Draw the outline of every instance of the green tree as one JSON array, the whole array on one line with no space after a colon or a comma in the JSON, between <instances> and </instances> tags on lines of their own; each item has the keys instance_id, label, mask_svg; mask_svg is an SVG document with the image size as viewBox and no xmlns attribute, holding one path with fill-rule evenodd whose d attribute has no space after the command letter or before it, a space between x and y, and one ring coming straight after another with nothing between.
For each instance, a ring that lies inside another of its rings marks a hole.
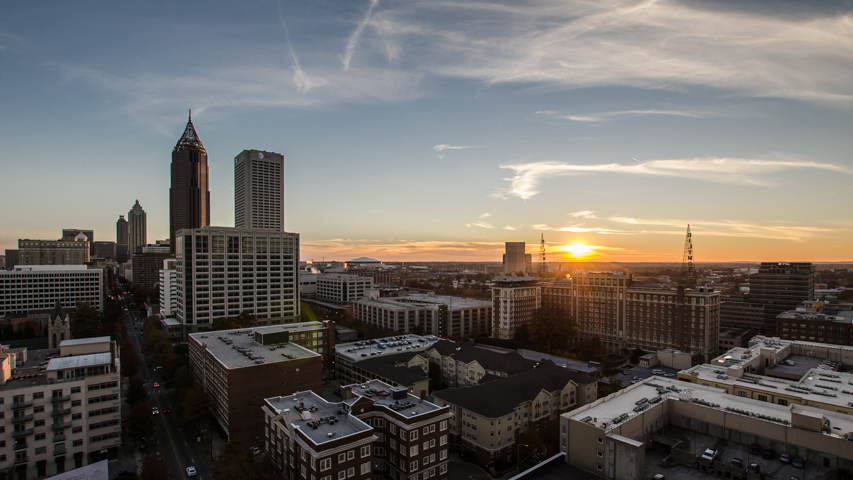
<instances>
[{"instance_id":1,"label":"green tree","mask_svg":"<svg viewBox=\"0 0 853 480\"><path fill-rule=\"evenodd\" d=\"M538 347L550 354L552 345L556 344L566 346L569 336L573 336L573 322L570 316L565 314L558 309L545 307L540 309L536 312L534 320L529 324L529 331L530 341Z\"/></svg>"},{"instance_id":2,"label":"green tree","mask_svg":"<svg viewBox=\"0 0 853 480\"><path fill-rule=\"evenodd\" d=\"M133 407L138 404L147 400L148 396L142 379L138 377L131 377L127 390L126 397L126 401L129 406Z\"/></svg>"},{"instance_id":3,"label":"green tree","mask_svg":"<svg viewBox=\"0 0 853 480\"><path fill-rule=\"evenodd\" d=\"M155 424L150 408L144 403L137 403L130 411L128 423L129 428L129 432L134 440L139 441L155 432Z\"/></svg>"},{"instance_id":4,"label":"green tree","mask_svg":"<svg viewBox=\"0 0 853 480\"><path fill-rule=\"evenodd\" d=\"M138 480L171 480L172 477L167 464L161 456L157 455L148 455L142 458L141 470L138 477ZM239 474L238 476L232 478L240 478Z\"/></svg>"},{"instance_id":5,"label":"green tree","mask_svg":"<svg viewBox=\"0 0 853 480\"><path fill-rule=\"evenodd\" d=\"M523 345L528 345L530 342L530 329L527 324L523 324L516 327L514 333L514 339L518 344Z\"/></svg>"},{"instance_id":6,"label":"green tree","mask_svg":"<svg viewBox=\"0 0 853 480\"><path fill-rule=\"evenodd\" d=\"M103 333L99 330L101 319L100 312L91 306L86 302L80 302L74 311L70 313L71 330L72 336L77 339L97 337Z\"/></svg>"}]
</instances>

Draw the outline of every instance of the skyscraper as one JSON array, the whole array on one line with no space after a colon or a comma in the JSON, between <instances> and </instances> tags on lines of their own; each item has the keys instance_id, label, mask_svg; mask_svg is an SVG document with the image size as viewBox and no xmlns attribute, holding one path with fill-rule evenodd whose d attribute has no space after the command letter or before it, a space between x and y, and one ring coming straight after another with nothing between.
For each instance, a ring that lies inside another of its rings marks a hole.
<instances>
[{"instance_id":1,"label":"skyscraper","mask_svg":"<svg viewBox=\"0 0 853 480\"><path fill-rule=\"evenodd\" d=\"M128 213L128 244L130 258L137 252L137 248L147 244L147 215L137 199L136 202Z\"/></svg>"},{"instance_id":2,"label":"skyscraper","mask_svg":"<svg viewBox=\"0 0 853 480\"><path fill-rule=\"evenodd\" d=\"M235 193L235 228L249 228L272 229L279 231L284 231L284 156L278 153L254 150L244 150L235 158L234 169Z\"/></svg>"},{"instance_id":3,"label":"skyscraper","mask_svg":"<svg viewBox=\"0 0 853 480\"><path fill-rule=\"evenodd\" d=\"M198 228L210 225L210 207L209 174L206 151L193 126L190 115L184 133L172 151L171 172L170 205L170 231L171 251L175 253L175 244L176 232L181 229L192 228Z\"/></svg>"},{"instance_id":4,"label":"skyscraper","mask_svg":"<svg viewBox=\"0 0 853 480\"><path fill-rule=\"evenodd\" d=\"M749 284L750 288L747 302L752 304L763 305L765 314L764 325L764 333L775 334L775 318L786 310L794 310L802 301L814 299L815 267L812 263L804 262L762 262L758 273L750 275Z\"/></svg>"},{"instance_id":5,"label":"skyscraper","mask_svg":"<svg viewBox=\"0 0 853 480\"><path fill-rule=\"evenodd\" d=\"M116 261L119 263L123 263L127 261L129 257L128 244L128 224L123 214L120 216L116 224Z\"/></svg>"},{"instance_id":6,"label":"skyscraper","mask_svg":"<svg viewBox=\"0 0 853 480\"><path fill-rule=\"evenodd\" d=\"M524 275L526 271L526 265L525 242L505 242L505 251L503 264L504 274L509 275L513 273L520 275Z\"/></svg>"}]
</instances>

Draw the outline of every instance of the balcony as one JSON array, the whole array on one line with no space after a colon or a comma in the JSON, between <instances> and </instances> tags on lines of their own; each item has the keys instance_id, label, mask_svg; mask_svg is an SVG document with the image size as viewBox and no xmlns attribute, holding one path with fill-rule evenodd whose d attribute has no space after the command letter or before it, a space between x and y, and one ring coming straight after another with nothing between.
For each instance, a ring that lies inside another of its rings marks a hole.
<instances>
[{"instance_id":1,"label":"balcony","mask_svg":"<svg viewBox=\"0 0 853 480\"><path fill-rule=\"evenodd\" d=\"M58 445L54 447L53 454L54 456L63 455L67 453L66 449L64 445Z\"/></svg>"},{"instance_id":2,"label":"balcony","mask_svg":"<svg viewBox=\"0 0 853 480\"><path fill-rule=\"evenodd\" d=\"M67 422L54 422L51 427L53 430L57 430L67 428L71 426L71 422L65 423Z\"/></svg>"},{"instance_id":3,"label":"balcony","mask_svg":"<svg viewBox=\"0 0 853 480\"><path fill-rule=\"evenodd\" d=\"M31 401L12 402L12 409L16 409L29 407L33 406L34 402L31 400Z\"/></svg>"},{"instance_id":4,"label":"balcony","mask_svg":"<svg viewBox=\"0 0 853 480\"><path fill-rule=\"evenodd\" d=\"M64 396L55 396L51 397L51 403L58 403L72 400L70 395L66 395Z\"/></svg>"},{"instance_id":5,"label":"balcony","mask_svg":"<svg viewBox=\"0 0 853 480\"><path fill-rule=\"evenodd\" d=\"M67 415L71 413L71 409L69 408L56 408L51 411L51 416L54 417Z\"/></svg>"},{"instance_id":6,"label":"balcony","mask_svg":"<svg viewBox=\"0 0 853 480\"><path fill-rule=\"evenodd\" d=\"M28 448L28 443L26 442L18 442L17 444L16 442L13 448L13 449L17 451L18 450L24 450Z\"/></svg>"},{"instance_id":7,"label":"balcony","mask_svg":"<svg viewBox=\"0 0 853 480\"><path fill-rule=\"evenodd\" d=\"M29 459L28 456L23 456L19 457L16 457L14 461L15 466L16 465L28 463Z\"/></svg>"},{"instance_id":8,"label":"balcony","mask_svg":"<svg viewBox=\"0 0 853 480\"><path fill-rule=\"evenodd\" d=\"M13 431L12 436L14 438L19 438L33 434L33 428L28 428L30 429L18 430Z\"/></svg>"},{"instance_id":9,"label":"balcony","mask_svg":"<svg viewBox=\"0 0 853 480\"><path fill-rule=\"evenodd\" d=\"M62 442L66 440L66 435L62 434L56 434L58 435L54 435L52 439L52 442L56 443L57 442Z\"/></svg>"},{"instance_id":10,"label":"balcony","mask_svg":"<svg viewBox=\"0 0 853 480\"><path fill-rule=\"evenodd\" d=\"M13 424L18 423L22 423L27 422L33 420L34 416L33 414L28 414L30 415L25 415L13 416L11 420Z\"/></svg>"}]
</instances>

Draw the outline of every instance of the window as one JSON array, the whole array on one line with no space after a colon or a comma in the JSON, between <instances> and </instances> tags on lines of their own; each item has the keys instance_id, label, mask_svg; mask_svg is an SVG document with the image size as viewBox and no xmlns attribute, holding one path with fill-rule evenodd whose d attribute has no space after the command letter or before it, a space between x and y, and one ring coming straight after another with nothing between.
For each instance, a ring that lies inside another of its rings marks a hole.
<instances>
[{"instance_id":1,"label":"window","mask_svg":"<svg viewBox=\"0 0 853 480\"><path fill-rule=\"evenodd\" d=\"M45 420L35 420L34 422L34 426L37 427L44 426L45 424Z\"/></svg>"},{"instance_id":2,"label":"window","mask_svg":"<svg viewBox=\"0 0 853 480\"><path fill-rule=\"evenodd\" d=\"M425 435L427 435L429 432L429 428L430 427L426 426L424 427L423 428L423 432L421 432Z\"/></svg>"},{"instance_id":3,"label":"window","mask_svg":"<svg viewBox=\"0 0 853 480\"><path fill-rule=\"evenodd\" d=\"M596 453L599 458L603 457L603 452L600 450L599 449Z\"/></svg>"},{"instance_id":4,"label":"window","mask_svg":"<svg viewBox=\"0 0 853 480\"><path fill-rule=\"evenodd\" d=\"M418 454L418 447L419 446L415 445L411 447L410 448L409 456L414 456Z\"/></svg>"},{"instance_id":5,"label":"window","mask_svg":"<svg viewBox=\"0 0 853 480\"><path fill-rule=\"evenodd\" d=\"M79 387L72 387L70 393L74 394L76 393L80 393L81 391L81 387L77 386Z\"/></svg>"},{"instance_id":6,"label":"window","mask_svg":"<svg viewBox=\"0 0 853 480\"><path fill-rule=\"evenodd\" d=\"M360 450L360 458L364 458L370 455L370 451L371 447L369 445L365 446L362 446Z\"/></svg>"},{"instance_id":7,"label":"window","mask_svg":"<svg viewBox=\"0 0 853 480\"><path fill-rule=\"evenodd\" d=\"M78 407L82 405L81 400L72 400L71 405L73 407Z\"/></svg>"},{"instance_id":8,"label":"window","mask_svg":"<svg viewBox=\"0 0 853 480\"><path fill-rule=\"evenodd\" d=\"M344 463L346 460L346 454L344 453L340 453L338 456L338 463Z\"/></svg>"},{"instance_id":9,"label":"window","mask_svg":"<svg viewBox=\"0 0 853 480\"><path fill-rule=\"evenodd\" d=\"M435 431L435 425L434 423L429 425L429 431L430 433L434 433Z\"/></svg>"},{"instance_id":10,"label":"window","mask_svg":"<svg viewBox=\"0 0 853 480\"><path fill-rule=\"evenodd\" d=\"M35 406L33 410L34 413L39 413L44 412L44 406ZM1 416L0 418L2 418Z\"/></svg>"},{"instance_id":11,"label":"window","mask_svg":"<svg viewBox=\"0 0 853 480\"><path fill-rule=\"evenodd\" d=\"M442 474L447 472L447 463L440 465L439 469L439 473Z\"/></svg>"},{"instance_id":12,"label":"window","mask_svg":"<svg viewBox=\"0 0 853 480\"><path fill-rule=\"evenodd\" d=\"M430 448L435 447L435 439L430 439L429 444L429 446Z\"/></svg>"},{"instance_id":13,"label":"window","mask_svg":"<svg viewBox=\"0 0 853 480\"><path fill-rule=\"evenodd\" d=\"M75 447L82 446L83 442L83 440L78 440L80 439L73 441L73 446Z\"/></svg>"},{"instance_id":14,"label":"window","mask_svg":"<svg viewBox=\"0 0 853 480\"><path fill-rule=\"evenodd\" d=\"M444 449L440 451L439 458L441 460L443 460L447 458L447 449Z\"/></svg>"},{"instance_id":15,"label":"window","mask_svg":"<svg viewBox=\"0 0 853 480\"><path fill-rule=\"evenodd\" d=\"M417 440L418 438L418 431L415 429L410 432L410 440Z\"/></svg>"},{"instance_id":16,"label":"window","mask_svg":"<svg viewBox=\"0 0 853 480\"><path fill-rule=\"evenodd\" d=\"M83 426L78 426L76 427L72 427L72 433L76 434L77 433L81 433L83 428L81 427Z\"/></svg>"},{"instance_id":17,"label":"window","mask_svg":"<svg viewBox=\"0 0 853 480\"><path fill-rule=\"evenodd\" d=\"M350 450L346 452L346 454L347 460L351 460L355 458L355 450Z\"/></svg>"},{"instance_id":18,"label":"window","mask_svg":"<svg viewBox=\"0 0 853 480\"><path fill-rule=\"evenodd\" d=\"M46 453L46 447L42 446L43 447L37 447L35 450L35 454L42 454Z\"/></svg>"},{"instance_id":19,"label":"window","mask_svg":"<svg viewBox=\"0 0 853 480\"><path fill-rule=\"evenodd\" d=\"M338 474L338 480L342 480L346 478L346 472L345 470L341 470Z\"/></svg>"},{"instance_id":20,"label":"window","mask_svg":"<svg viewBox=\"0 0 853 480\"><path fill-rule=\"evenodd\" d=\"M395 424L389 424L389 430L390 434L396 434L397 429Z\"/></svg>"},{"instance_id":21,"label":"window","mask_svg":"<svg viewBox=\"0 0 853 480\"><path fill-rule=\"evenodd\" d=\"M361 474L363 475L369 473L371 467L370 462L366 462L361 465Z\"/></svg>"},{"instance_id":22,"label":"window","mask_svg":"<svg viewBox=\"0 0 853 480\"><path fill-rule=\"evenodd\" d=\"M322 471L329 470L331 467L331 459L332 458L329 457L320 459L320 470Z\"/></svg>"},{"instance_id":23,"label":"window","mask_svg":"<svg viewBox=\"0 0 853 480\"><path fill-rule=\"evenodd\" d=\"M597 443L602 444L603 442L603 438L601 437L597 437Z\"/></svg>"},{"instance_id":24,"label":"window","mask_svg":"<svg viewBox=\"0 0 853 480\"><path fill-rule=\"evenodd\" d=\"M35 392L31 395L33 395L33 400L39 399L43 399L44 397L44 393L42 392Z\"/></svg>"},{"instance_id":25,"label":"window","mask_svg":"<svg viewBox=\"0 0 853 480\"><path fill-rule=\"evenodd\" d=\"M415 460L410 463L410 471L414 471L418 469L418 461Z\"/></svg>"},{"instance_id":26,"label":"window","mask_svg":"<svg viewBox=\"0 0 853 480\"><path fill-rule=\"evenodd\" d=\"M442 445L442 446L447 444L447 435L442 435L440 438L440 445Z\"/></svg>"},{"instance_id":27,"label":"window","mask_svg":"<svg viewBox=\"0 0 853 480\"><path fill-rule=\"evenodd\" d=\"M439 430L443 431L447 429L447 422L448 421L444 420L440 422Z\"/></svg>"},{"instance_id":28,"label":"window","mask_svg":"<svg viewBox=\"0 0 853 480\"><path fill-rule=\"evenodd\" d=\"M347 477L352 477L355 475L355 471L354 467L351 467L347 469Z\"/></svg>"}]
</instances>

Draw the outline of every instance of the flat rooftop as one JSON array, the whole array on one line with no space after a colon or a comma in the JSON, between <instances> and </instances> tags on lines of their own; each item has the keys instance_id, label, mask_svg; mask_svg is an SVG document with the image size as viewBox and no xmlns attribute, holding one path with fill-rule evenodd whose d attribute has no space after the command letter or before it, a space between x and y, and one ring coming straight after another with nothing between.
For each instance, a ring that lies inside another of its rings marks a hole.
<instances>
[{"instance_id":1,"label":"flat rooftop","mask_svg":"<svg viewBox=\"0 0 853 480\"><path fill-rule=\"evenodd\" d=\"M102 336L100 337L87 338L79 339L71 339L63 340L60 344L60 348L64 346L74 346L96 344L102 343L106 343L110 342L110 336Z\"/></svg>"},{"instance_id":2,"label":"flat rooftop","mask_svg":"<svg viewBox=\"0 0 853 480\"><path fill-rule=\"evenodd\" d=\"M59 355L59 349L43 349L41 350L27 350L27 362L20 366L12 368L17 368L15 375L11 376L4 385L0 386L0 391L12 390L29 386L48 384L46 372L47 367L51 359ZM12 352L6 351L0 357ZM14 351L20 349L11 349Z\"/></svg>"},{"instance_id":3,"label":"flat rooftop","mask_svg":"<svg viewBox=\"0 0 853 480\"><path fill-rule=\"evenodd\" d=\"M254 334L255 330L265 332L271 327L258 327L254 328L211 332L195 333L188 335L195 341L203 345L225 368L232 369L248 367L269 363L273 363L320 356L321 355L293 343L281 343L273 345L262 345L255 341Z\"/></svg>"},{"instance_id":4,"label":"flat rooftop","mask_svg":"<svg viewBox=\"0 0 853 480\"><path fill-rule=\"evenodd\" d=\"M339 344L335 346L335 354L343 357L351 362L356 362L372 356L380 356L394 354L404 351L422 351L427 349L441 339L433 335L423 336L412 334L404 334L391 337Z\"/></svg>"},{"instance_id":5,"label":"flat rooftop","mask_svg":"<svg viewBox=\"0 0 853 480\"><path fill-rule=\"evenodd\" d=\"M525 359L536 361L542 361L544 358L550 360L558 366L585 373L590 375L594 375L602 370L601 367L591 366L586 362L547 354L530 350L518 349L518 353Z\"/></svg>"},{"instance_id":6,"label":"flat rooftop","mask_svg":"<svg viewBox=\"0 0 853 480\"><path fill-rule=\"evenodd\" d=\"M346 406L342 403L330 403L310 390L283 397L272 397L264 400L278 414L282 414L283 421L302 431L316 446L358 433L373 430L370 426L356 417L348 414Z\"/></svg>"},{"instance_id":7,"label":"flat rooftop","mask_svg":"<svg viewBox=\"0 0 853 480\"><path fill-rule=\"evenodd\" d=\"M798 412L810 412L816 415L821 415L830 420L833 430L839 432L830 434L839 438L847 432L853 432L853 418L845 414L802 405L784 406L741 397L725 393L723 389L688 383L660 377L652 377L567 414L569 419L591 424L608 431L621 424L643 414L643 405L652 405L665 401L684 401L699 404L709 408L747 416L762 418L768 421L791 425L792 410Z\"/></svg>"},{"instance_id":8,"label":"flat rooftop","mask_svg":"<svg viewBox=\"0 0 853 480\"><path fill-rule=\"evenodd\" d=\"M409 295L398 297L382 297L378 299L361 299L358 303L372 305L379 305L392 310L403 310L410 309L414 306L421 307L437 307L441 305L447 305L449 309L475 308L478 307L491 307L493 302L472 298L460 297L443 295L409 294Z\"/></svg>"},{"instance_id":9,"label":"flat rooftop","mask_svg":"<svg viewBox=\"0 0 853 480\"><path fill-rule=\"evenodd\" d=\"M51 371L92 367L102 365L112 365L112 353L96 353L94 354L61 357L51 359L48 364L46 370Z\"/></svg>"},{"instance_id":10,"label":"flat rooftop","mask_svg":"<svg viewBox=\"0 0 853 480\"><path fill-rule=\"evenodd\" d=\"M375 405L381 406L393 411L402 416L409 419L443 409L449 411L449 407L440 407L427 401L423 401L418 397L407 393L405 387L396 388L378 380L371 380L365 383L344 386L355 396L344 401L347 405L354 403L358 397L364 397L373 401ZM401 398L394 399L392 394L396 391Z\"/></svg>"}]
</instances>

